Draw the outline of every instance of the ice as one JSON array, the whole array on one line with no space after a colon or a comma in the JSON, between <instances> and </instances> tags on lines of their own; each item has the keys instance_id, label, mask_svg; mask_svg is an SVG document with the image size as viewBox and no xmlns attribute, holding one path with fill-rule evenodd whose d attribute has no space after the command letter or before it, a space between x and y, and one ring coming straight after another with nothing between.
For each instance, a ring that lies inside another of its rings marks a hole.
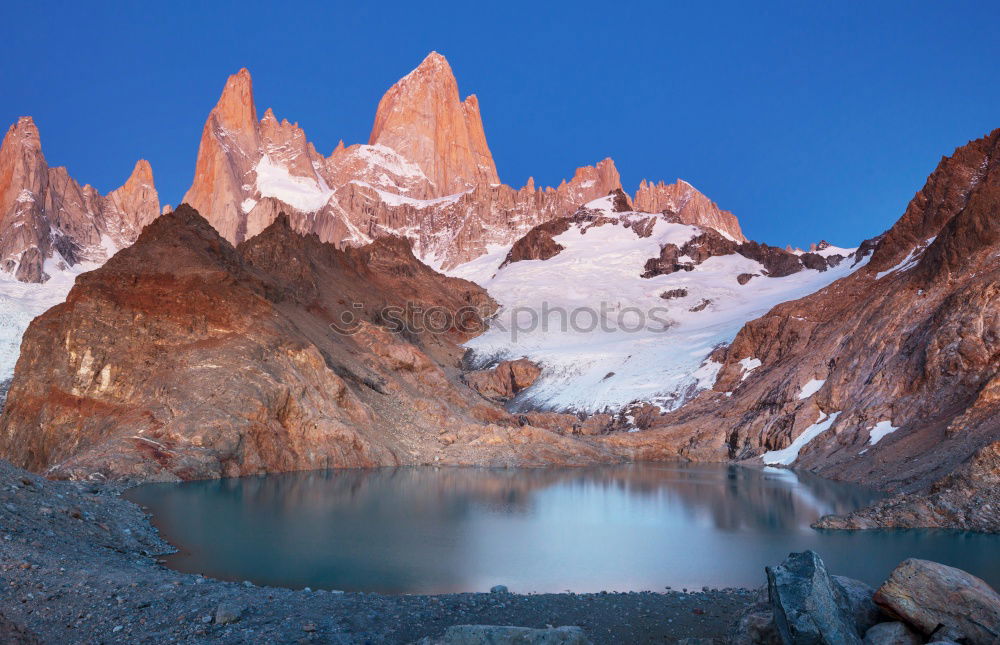
<instances>
[{"instance_id":1,"label":"ice","mask_svg":"<svg viewBox=\"0 0 1000 645\"><path fill-rule=\"evenodd\" d=\"M896 265L888 270L877 273L876 281L890 274L897 272L905 272L914 267L919 261L924 250L935 241L936 236L930 238L910 251L906 257Z\"/></svg>"},{"instance_id":2,"label":"ice","mask_svg":"<svg viewBox=\"0 0 1000 645\"><path fill-rule=\"evenodd\" d=\"M590 201L586 206L627 222L657 217L651 236L642 239L621 223L599 225L584 232L585 224L575 224L554 240L565 248L549 260L525 260L499 268L511 246L490 247L487 254L447 272L483 285L502 307L488 331L466 344L476 355L495 359L527 357L544 367L538 382L520 395L514 406L589 412L621 409L636 401L651 401L666 409L676 408L693 395L712 386L719 367L706 359L716 347L730 343L744 323L764 314L776 304L808 295L861 267L847 260L823 272L807 269L783 278L759 278L740 286L736 278L741 273L762 273L761 264L739 255L712 257L688 272L681 271L648 279L641 278L646 260L658 256L662 243L682 244L700 232L700 228L669 222L661 216L641 213L613 213L611 196ZM688 290L687 297L665 300L659 294L680 287ZM712 305L696 313L689 310L706 298Z\"/></svg>"},{"instance_id":3,"label":"ice","mask_svg":"<svg viewBox=\"0 0 1000 645\"><path fill-rule=\"evenodd\" d=\"M274 163L269 156L264 155L255 167L257 178L256 188L262 196L275 198L303 212L315 212L324 207L334 193L322 178L318 179L291 175L285 167Z\"/></svg>"},{"instance_id":4,"label":"ice","mask_svg":"<svg viewBox=\"0 0 1000 645\"><path fill-rule=\"evenodd\" d=\"M417 165L407 160L390 147L380 144L374 145L359 145L354 153L360 157L370 166L376 166L400 177L413 178L427 178Z\"/></svg>"},{"instance_id":5,"label":"ice","mask_svg":"<svg viewBox=\"0 0 1000 645\"><path fill-rule=\"evenodd\" d=\"M31 320L50 308L64 301L74 283L76 276L99 266L92 263L80 264L71 268L60 268L58 260L48 259L43 270L50 275L50 279L42 284L18 282L11 273L0 272L0 382L12 376L19 353L21 339ZM110 251L112 247L105 247Z\"/></svg>"},{"instance_id":6,"label":"ice","mask_svg":"<svg viewBox=\"0 0 1000 645\"><path fill-rule=\"evenodd\" d=\"M808 427L786 448L779 450L766 452L761 456L764 463L770 465L778 464L785 465L790 465L795 462L801 449L816 437L833 426L840 413L839 411L828 416L821 411L818 419L814 424Z\"/></svg>"},{"instance_id":7,"label":"ice","mask_svg":"<svg viewBox=\"0 0 1000 645\"><path fill-rule=\"evenodd\" d=\"M825 383L825 379L821 380L817 379L812 379L803 386L798 396L798 400L804 400L810 397L821 389Z\"/></svg>"},{"instance_id":8,"label":"ice","mask_svg":"<svg viewBox=\"0 0 1000 645\"><path fill-rule=\"evenodd\" d=\"M899 429L896 427L892 426L891 421L885 420L879 422L869 430L870 434L869 445L876 445L883 437Z\"/></svg>"},{"instance_id":9,"label":"ice","mask_svg":"<svg viewBox=\"0 0 1000 645\"><path fill-rule=\"evenodd\" d=\"M412 198L381 190L364 181L356 180L351 180L350 183L368 188L378 193L380 200L390 206L400 206L407 205L412 206L418 209L422 209L434 206L451 204L456 202L468 191L437 198L424 200Z\"/></svg>"},{"instance_id":10,"label":"ice","mask_svg":"<svg viewBox=\"0 0 1000 645\"><path fill-rule=\"evenodd\" d=\"M762 360L755 358L744 358L739 361L739 363L742 367L744 371L741 377L741 381L746 379L750 374L753 371L762 365Z\"/></svg>"}]
</instances>

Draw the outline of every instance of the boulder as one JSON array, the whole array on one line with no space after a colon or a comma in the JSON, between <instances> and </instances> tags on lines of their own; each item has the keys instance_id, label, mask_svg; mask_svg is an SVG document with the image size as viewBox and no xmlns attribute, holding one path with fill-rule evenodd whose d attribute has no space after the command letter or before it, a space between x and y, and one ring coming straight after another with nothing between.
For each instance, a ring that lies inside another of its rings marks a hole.
<instances>
[{"instance_id":1,"label":"boulder","mask_svg":"<svg viewBox=\"0 0 1000 645\"><path fill-rule=\"evenodd\" d=\"M243 614L243 608L236 604L225 602L217 607L214 616L214 623L221 625L234 623L240 620Z\"/></svg>"},{"instance_id":2,"label":"boulder","mask_svg":"<svg viewBox=\"0 0 1000 645\"><path fill-rule=\"evenodd\" d=\"M842 576L835 576L833 578L835 582L843 590L854 621L855 626L859 634L865 634L868 629L886 619L882 612L874 602L873 598L875 591L872 587L862 581Z\"/></svg>"},{"instance_id":3,"label":"boulder","mask_svg":"<svg viewBox=\"0 0 1000 645\"><path fill-rule=\"evenodd\" d=\"M732 645L784 645L774 621L774 613L769 603L765 602L758 602L748 607L737 620L734 628L729 637L728 642Z\"/></svg>"},{"instance_id":4,"label":"boulder","mask_svg":"<svg viewBox=\"0 0 1000 645\"><path fill-rule=\"evenodd\" d=\"M425 638L419 641L420 645L590 645L591 642L581 628L573 626L539 629L511 626L473 625L457 625L448 628L440 638L436 639Z\"/></svg>"},{"instance_id":5,"label":"boulder","mask_svg":"<svg viewBox=\"0 0 1000 645\"><path fill-rule=\"evenodd\" d=\"M908 559L899 565L875 594L874 600L883 610L914 627L926 636L945 635L939 631L943 628L950 630L946 637L952 641L962 636L972 645L1000 643L1000 595L982 580L962 570L938 563L917 559Z\"/></svg>"},{"instance_id":6,"label":"boulder","mask_svg":"<svg viewBox=\"0 0 1000 645\"><path fill-rule=\"evenodd\" d=\"M846 592L828 574L822 561L816 553L810 550L803 552L790 554L781 565L766 568L769 598L773 608L776 628L785 643L809 643L835 645L860 645L862 640L854 624L854 614Z\"/></svg>"},{"instance_id":7,"label":"boulder","mask_svg":"<svg viewBox=\"0 0 1000 645\"><path fill-rule=\"evenodd\" d=\"M879 623L873 626L865 632L864 645L921 645L924 641L923 637L911 629L904 623L896 621Z\"/></svg>"}]
</instances>

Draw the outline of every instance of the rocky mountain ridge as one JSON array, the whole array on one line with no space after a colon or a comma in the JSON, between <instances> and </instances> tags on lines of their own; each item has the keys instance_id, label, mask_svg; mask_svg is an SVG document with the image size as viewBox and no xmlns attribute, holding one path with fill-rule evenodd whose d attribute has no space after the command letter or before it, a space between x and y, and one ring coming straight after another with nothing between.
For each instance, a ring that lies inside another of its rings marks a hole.
<instances>
[{"instance_id":1,"label":"rocky mountain ridge","mask_svg":"<svg viewBox=\"0 0 1000 645\"><path fill-rule=\"evenodd\" d=\"M461 99L453 72L444 57L432 51L417 68L391 87L379 102L369 143L344 146L342 141L328 157L318 153L298 125L278 120L270 109L258 122L250 74L245 69L230 78L204 127L194 179L184 201L205 214L226 239L236 244L262 231L281 211L289 214L293 227L339 246L364 244L386 234L412 238L416 255L433 266L446 270L485 254L491 247L510 244L537 224L571 213L582 204L621 189L620 177L611 159L577 169L573 177L554 188L536 188L532 178L519 190L502 183L490 152L476 95ZM642 183L638 197L657 211L671 211L681 222L715 227L734 240L745 241L735 217L719 208L689 184L680 180L672 185Z\"/></svg>"},{"instance_id":2,"label":"rocky mountain ridge","mask_svg":"<svg viewBox=\"0 0 1000 645\"><path fill-rule=\"evenodd\" d=\"M124 185L103 197L89 183L82 186L71 177L65 167L49 167L43 153L38 129L31 117L21 117L7 132L0 147L0 272L11 274L22 282L40 283L49 280L52 272L84 263L100 264L117 250L131 244L144 226L159 214L159 202L150 165L146 160L139 160Z\"/></svg>"}]
</instances>

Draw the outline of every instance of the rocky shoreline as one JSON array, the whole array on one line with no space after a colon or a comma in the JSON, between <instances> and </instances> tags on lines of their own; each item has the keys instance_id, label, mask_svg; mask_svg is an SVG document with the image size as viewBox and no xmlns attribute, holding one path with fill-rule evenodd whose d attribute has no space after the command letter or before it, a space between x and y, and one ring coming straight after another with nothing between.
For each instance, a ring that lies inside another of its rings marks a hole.
<instances>
[{"instance_id":1,"label":"rocky shoreline","mask_svg":"<svg viewBox=\"0 0 1000 645\"><path fill-rule=\"evenodd\" d=\"M294 590L214 580L167 569L156 558L170 551L139 507L121 498L121 485L50 481L0 461L0 584L4 590L0 602L0 632L12 643L245 643L410 643L426 637L439 638L449 626L470 624L515 625L538 628L567 625L580 626L593 643L662 643L693 637L724 639L737 615L754 601L755 592L739 589L654 593L539 594L475 593L429 596Z\"/></svg>"}]
</instances>

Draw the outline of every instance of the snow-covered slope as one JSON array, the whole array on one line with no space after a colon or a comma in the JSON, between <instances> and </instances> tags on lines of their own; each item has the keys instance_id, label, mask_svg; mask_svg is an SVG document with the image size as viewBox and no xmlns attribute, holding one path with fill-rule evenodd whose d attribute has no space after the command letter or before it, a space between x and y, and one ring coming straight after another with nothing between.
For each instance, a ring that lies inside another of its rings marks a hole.
<instances>
[{"instance_id":1,"label":"snow-covered slope","mask_svg":"<svg viewBox=\"0 0 1000 645\"><path fill-rule=\"evenodd\" d=\"M680 246L703 231L697 227L673 223L661 214L614 212L611 198L601 198L586 205L599 222L577 221L553 240L564 248L550 259L517 261L500 268L510 247L493 247L490 253L448 272L483 285L503 307L488 332L466 344L481 362L524 356L542 365L542 377L515 401L515 405L579 411L619 410L636 401L649 401L668 409L675 408L695 393L712 385L719 365L707 359L715 347L730 343L744 323L765 313L777 303L807 295L857 269L849 249L836 249L846 258L835 267L822 271L806 269L782 278L765 277L762 264L738 254L710 257L692 269L643 279L645 261L658 256L664 243ZM736 278L742 274L759 275L742 286ZM644 236L651 217L651 234Z\"/></svg>"},{"instance_id":2,"label":"snow-covered slope","mask_svg":"<svg viewBox=\"0 0 1000 645\"><path fill-rule=\"evenodd\" d=\"M0 383L12 377L19 352L22 336L31 320L50 308L64 301L78 274L98 268L99 263L81 263L71 268L50 258L43 269L51 278L44 283L25 283L16 280L12 275L0 272ZM118 249L108 248L108 256L112 255Z\"/></svg>"}]
</instances>

